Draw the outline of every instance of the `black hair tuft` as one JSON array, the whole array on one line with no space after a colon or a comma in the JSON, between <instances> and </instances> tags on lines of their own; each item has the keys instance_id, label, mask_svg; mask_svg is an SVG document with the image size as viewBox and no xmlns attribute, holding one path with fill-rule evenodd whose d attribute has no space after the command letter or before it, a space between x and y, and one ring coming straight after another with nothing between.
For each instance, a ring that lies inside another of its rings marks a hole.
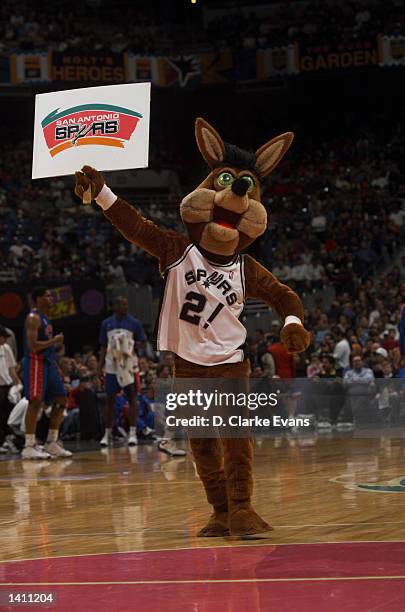
<instances>
[{"instance_id":1,"label":"black hair tuft","mask_svg":"<svg viewBox=\"0 0 405 612\"><path fill-rule=\"evenodd\" d=\"M216 164L216 167L228 165L241 169L245 169L250 171L260 178L260 174L256 165L256 157L254 152L239 148L235 145L227 143L224 143L225 149L224 159Z\"/></svg>"},{"instance_id":2,"label":"black hair tuft","mask_svg":"<svg viewBox=\"0 0 405 612\"><path fill-rule=\"evenodd\" d=\"M38 286L34 288L31 293L31 297L34 303L36 303L38 299L39 298L44 296L48 289L47 287L42 286Z\"/></svg>"}]
</instances>

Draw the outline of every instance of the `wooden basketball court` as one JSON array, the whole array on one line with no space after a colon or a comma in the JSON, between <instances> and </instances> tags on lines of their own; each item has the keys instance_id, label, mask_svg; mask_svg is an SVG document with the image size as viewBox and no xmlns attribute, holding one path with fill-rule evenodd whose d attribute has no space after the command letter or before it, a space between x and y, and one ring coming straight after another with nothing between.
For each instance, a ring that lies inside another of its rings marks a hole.
<instances>
[{"instance_id":1,"label":"wooden basketball court","mask_svg":"<svg viewBox=\"0 0 405 612\"><path fill-rule=\"evenodd\" d=\"M359 438L352 435L312 435L256 440L255 479L255 507L276 528L270 539L245 542L230 538L195 538L195 534L210 513L189 454L185 459L172 459L157 451L156 446L148 444L130 449L124 446L103 450L77 450L71 460L24 462L19 459L0 460L0 609L9 610L6 598L15 593L54 593L54 603L43 603L39 609L80 610L279 610L281 606L289 610L405 610L405 442L400 431L373 438Z\"/></svg>"}]
</instances>

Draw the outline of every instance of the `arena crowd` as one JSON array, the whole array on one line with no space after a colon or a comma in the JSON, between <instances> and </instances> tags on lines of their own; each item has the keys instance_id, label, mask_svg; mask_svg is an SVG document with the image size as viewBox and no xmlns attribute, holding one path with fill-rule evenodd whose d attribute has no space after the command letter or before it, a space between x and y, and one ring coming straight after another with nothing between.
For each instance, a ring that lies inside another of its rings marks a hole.
<instances>
[{"instance_id":1,"label":"arena crowd","mask_svg":"<svg viewBox=\"0 0 405 612\"><path fill-rule=\"evenodd\" d=\"M310 143L301 143L301 151L285 160L264 187L263 201L269 211L269 229L255 248L255 255L279 278L303 293L328 286L334 287L354 300L362 282L393 260L403 239L405 227L403 168L403 148L404 126L398 123L382 138L371 132L360 134L355 138L345 137L325 141L319 148ZM107 282L149 284L159 289L161 281L153 260L134 246L122 241L118 234L94 207L82 207L74 196L71 184L59 179L36 182L30 180L31 144L26 141L16 145L4 146L0 152L0 282L55 282L98 278ZM143 208L144 215L160 224L182 231L178 210L179 199L169 192L166 203ZM404 277L403 261L391 272L401 281ZM185 194L192 186L181 180ZM180 162L177 171L182 179Z\"/></svg>"},{"instance_id":2,"label":"arena crowd","mask_svg":"<svg viewBox=\"0 0 405 612\"><path fill-rule=\"evenodd\" d=\"M107 52L119 53L126 52L149 55L188 52L210 46L244 49L283 45L294 42L318 45L369 39L377 34L397 34L404 31L405 13L402 3L398 0L355 0L343 3L335 0L321 1L297 1L293 11L290 4L280 2L269 5L264 16L248 8L242 11L232 6L220 15L204 20L198 11L198 6L193 10L153 3L147 8L136 4L130 9L117 4L104 6L97 2L88 2L76 7L74 12L69 2L52 3L47 0L36 8L23 1L5 0L0 8L0 51L4 53L41 51L48 50L73 52L78 49L82 53ZM88 31L89 16L97 26Z\"/></svg>"}]
</instances>

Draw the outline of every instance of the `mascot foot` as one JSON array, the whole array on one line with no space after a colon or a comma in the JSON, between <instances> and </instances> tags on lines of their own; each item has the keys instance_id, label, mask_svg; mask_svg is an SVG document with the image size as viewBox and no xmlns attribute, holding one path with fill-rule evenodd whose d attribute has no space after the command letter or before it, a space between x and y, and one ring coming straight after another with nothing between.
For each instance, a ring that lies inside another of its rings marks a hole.
<instances>
[{"instance_id":1,"label":"mascot foot","mask_svg":"<svg viewBox=\"0 0 405 612\"><path fill-rule=\"evenodd\" d=\"M230 517L229 522L230 534L233 536L238 536L244 539L255 539L266 538L273 529L270 525L266 522L251 508L242 508L234 511Z\"/></svg>"},{"instance_id":2,"label":"mascot foot","mask_svg":"<svg viewBox=\"0 0 405 612\"><path fill-rule=\"evenodd\" d=\"M215 513L215 511L211 516L206 526L201 529L197 534L197 537L222 537L230 535L228 524L228 512Z\"/></svg>"}]
</instances>

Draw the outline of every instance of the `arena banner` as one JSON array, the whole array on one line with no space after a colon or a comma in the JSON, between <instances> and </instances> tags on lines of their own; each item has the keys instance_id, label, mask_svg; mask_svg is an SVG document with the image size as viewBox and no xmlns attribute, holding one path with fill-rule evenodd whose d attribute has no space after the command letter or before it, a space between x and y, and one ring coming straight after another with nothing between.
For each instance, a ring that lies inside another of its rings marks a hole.
<instances>
[{"instance_id":1,"label":"arena banner","mask_svg":"<svg viewBox=\"0 0 405 612\"><path fill-rule=\"evenodd\" d=\"M161 57L157 58L153 82L156 85L164 87L178 86L183 87L195 85L199 84L201 80L201 74L200 57L196 55L179 55L181 56Z\"/></svg>"},{"instance_id":2,"label":"arena banner","mask_svg":"<svg viewBox=\"0 0 405 612\"><path fill-rule=\"evenodd\" d=\"M122 53L99 53L95 52L90 54L60 52L52 52L51 57L50 78L53 82L92 83L100 84L105 83L124 83L127 79L126 63L127 59L126 54Z\"/></svg>"},{"instance_id":3,"label":"arena banner","mask_svg":"<svg viewBox=\"0 0 405 612\"><path fill-rule=\"evenodd\" d=\"M234 60L232 52L230 49L223 49L216 52L205 54L200 56L201 68L201 78L202 84L208 84L208 85L229 83L233 80L234 70Z\"/></svg>"},{"instance_id":4,"label":"arena banner","mask_svg":"<svg viewBox=\"0 0 405 612\"><path fill-rule=\"evenodd\" d=\"M63 284L49 283L54 302L49 314L51 320L58 320L68 318L73 323L81 320L88 321L104 315L107 309L105 286L102 281L90 280ZM0 323L7 326L20 327L24 324L25 318L33 304L30 297L33 286L26 284L8 284L0 286Z\"/></svg>"},{"instance_id":5,"label":"arena banner","mask_svg":"<svg viewBox=\"0 0 405 612\"><path fill-rule=\"evenodd\" d=\"M233 60L234 65L233 76L234 80L240 82L249 82L257 80L256 59L257 53L255 49L239 49L234 51Z\"/></svg>"},{"instance_id":6,"label":"arena banner","mask_svg":"<svg viewBox=\"0 0 405 612\"><path fill-rule=\"evenodd\" d=\"M51 289L52 299L53 303L49 311L49 319L54 320L68 316L72 316L77 313L74 301L72 288L71 285L64 285L59 287L55 287Z\"/></svg>"},{"instance_id":7,"label":"arena banner","mask_svg":"<svg viewBox=\"0 0 405 612\"><path fill-rule=\"evenodd\" d=\"M361 41L345 42L334 44L310 45L296 45L296 51L298 55L298 60L299 70L301 73L314 72L329 70L352 69L375 66L379 66L380 58L377 36L375 38Z\"/></svg>"},{"instance_id":8,"label":"arena banner","mask_svg":"<svg viewBox=\"0 0 405 612\"><path fill-rule=\"evenodd\" d=\"M161 56L147 56L128 53L94 53L90 55L64 52L15 54L4 58L1 65L0 84L8 83L17 84L50 81L58 83L95 83L149 82L161 87L187 87L203 84L222 84L237 81L265 80L272 77L327 70L358 68L368 66L399 66L405 64L404 54L405 36L379 36L368 40L320 45L288 45L263 49L242 49L238 51L227 49L197 55Z\"/></svg>"},{"instance_id":9,"label":"arena banner","mask_svg":"<svg viewBox=\"0 0 405 612\"><path fill-rule=\"evenodd\" d=\"M275 76L295 74L298 73L299 69L296 51L294 45L289 45L287 46L277 47L266 49L261 49L257 51L256 58L256 64L257 80L264 80Z\"/></svg>"},{"instance_id":10,"label":"arena banner","mask_svg":"<svg viewBox=\"0 0 405 612\"><path fill-rule=\"evenodd\" d=\"M146 82L144 81L155 83L157 76L157 58L155 57L146 56L131 54L127 54L127 80L131 82Z\"/></svg>"},{"instance_id":11,"label":"arena banner","mask_svg":"<svg viewBox=\"0 0 405 612\"><path fill-rule=\"evenodd\" d=\"M381 52L381 66L405 66L405 35L399 35L397 36L380 36L379 41Z\"/></svg>"},{"instance_id":12,"label":"arena banner","mask_svg":"<svg viewBox=\"0 0 405 612\"><path fill-rule=\"evenodd\" d=\"M10 70L11 84L14 85L25 83L45 82L50 80L50 54L46 53L23 53L21 54L12 54L10 58Z\"/></svg>"},{"instance_id":13,"label":"arena banner","mask_svg":"<svg viewBox=\"0 0 405 612\"><path fill-rule=\"evenodd\" d=\"M200 59L198 55L190 55L167 57L160 56L156 57L140 56L132 54L128 54L127 59L127 77L129 81L136 82L140 82L149 81L158 86L163 87L179 86L184 87L199 83L201 74Z\"/></svg>"},{"instance_id":14,"label":"arena banner","mask_svg":"<svg viewBox=\"0 0 405 612\"><path fill-rule=\"evenodd\" d=\"M11 81L10 64L10 59L8 55L4 54L0 54L0 86L5 85L9 85Z\"/></svg>"},{"instance_id":15,"label":"arena banner","mask_svg":"<svg viewBox=\"0 0 405 612\"><path fill-rule=\"evenodd\" d=\"M150 83L136 83L75 89L36 95L34 130L34 141L32 179L72 174L86 164L93 166L100 170L118 170L148 167L150 99Z\"/></svg>"}]
</instances>

